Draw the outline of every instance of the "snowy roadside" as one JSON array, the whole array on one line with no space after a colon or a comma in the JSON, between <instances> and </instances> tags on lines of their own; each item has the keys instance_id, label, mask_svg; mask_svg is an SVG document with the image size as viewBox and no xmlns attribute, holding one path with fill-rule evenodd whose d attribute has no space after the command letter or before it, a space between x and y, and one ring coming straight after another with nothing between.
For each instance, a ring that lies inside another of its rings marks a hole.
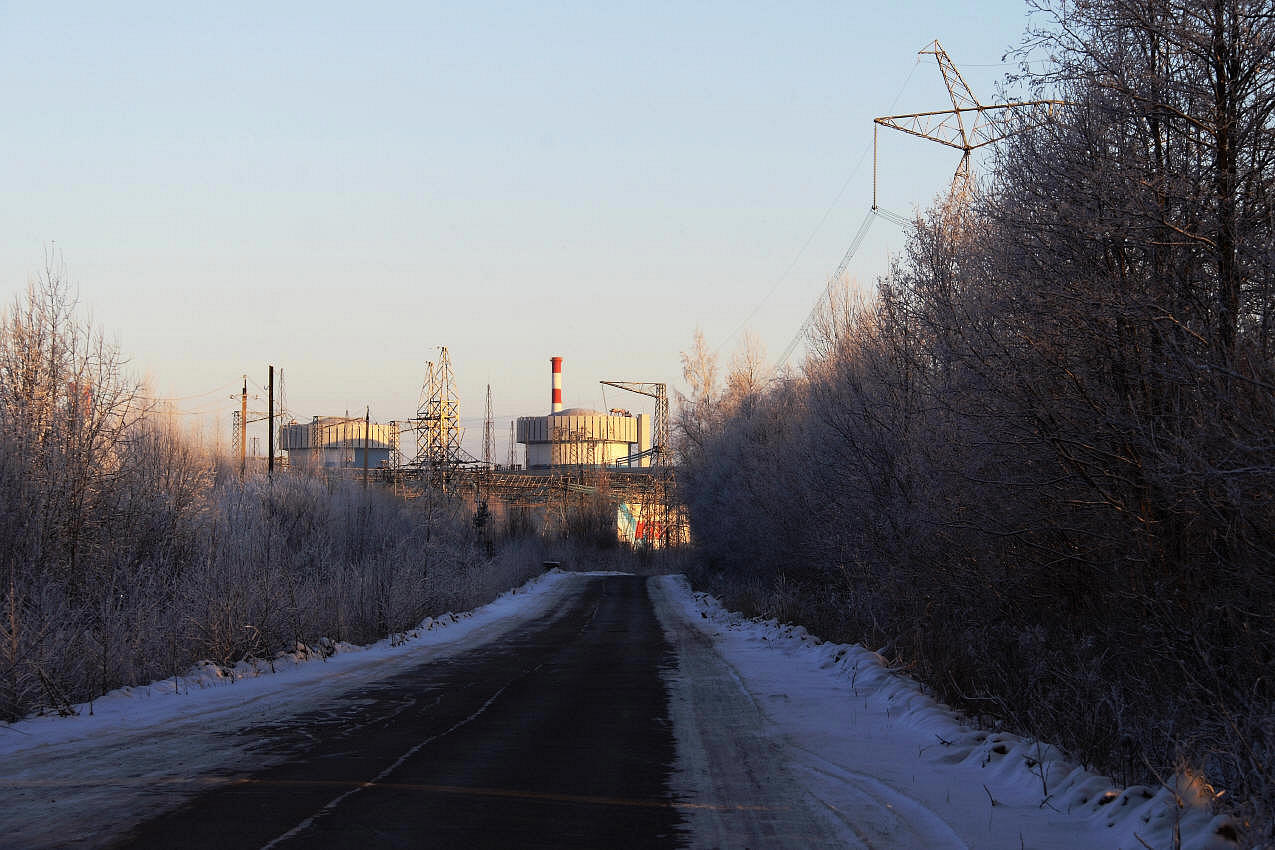
<instances>
[{"instance_id":1,"label":"snowy roadside","mask_svg":"<svg viewBox=\"0 0 1275 850\"><path fill-rule=\"evenodd\" d=\"M208 785L268 763L263 753L253 751L251 739L236 732L318 707L326 700L361 684L394 675L395 671L495 640L524 621L551 613L587 575L554 570L506 593L475 611L427 618L415 629L368 646L328 643L322 652L304 651L282 654L273 661L242 662L231 672L203 663L184 674L144 686L116 690L89 704L79 705L74 717L42 716L0 726L0 846L95 846L141 819L175 805Z\"/></svg>"},{"instance_id":2,"label":"snowy roadside","mask_svg":"<svg viewBox=\"0 0 1275 850\"><path fill-rule=\"evenodd\" d=\"M924 694L919 684L886 668L880 656L861 647L820 642L800 627L750 619L724 609L714 597L692 591L681 575L652 578L661 596L679 608L684 619L706 635L766 719L790 771L816 801L841 822L847 846L907 847L920 835L930 847L1011 848L1173 848L1175 829L1185 850L1226 850L1235 846L1230 819L1210 813L1208 790L1183 778L1175 790L1137 786L1123 789L1068 762L1055 748L1017 735L970 728L952 710Z\"/></svg>"}]
</instances>

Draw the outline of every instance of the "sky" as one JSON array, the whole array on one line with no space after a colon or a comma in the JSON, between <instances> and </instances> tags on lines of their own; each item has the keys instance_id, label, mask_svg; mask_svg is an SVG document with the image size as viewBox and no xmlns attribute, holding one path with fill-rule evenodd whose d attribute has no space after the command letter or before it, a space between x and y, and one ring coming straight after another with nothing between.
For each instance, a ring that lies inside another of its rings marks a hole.
<instances>
[{"instance_id":1,"label":"sky","mask_svg":"<svg viewBox=\"0 0 1275 850\"><path fill-rule=\"evenodd\" d=\"M0 299L10 304L53 250L61 257L87 314L114 339L153 394L174 400L185 421L229 443L230 419L243 373L262 411L268 363L282 370L290 418L364 413L381 422L414 416L427 362L449 347L470 451L480 451L486 386L491 384L498 461L505 458L510 417L548 412L551 355L563 356L566 405L649 411L651 400L600 387L599 380L657 381L681 387L681 356L698 328L726 364L746 329L756 333L772 359L788 345L828 281L872 203L872 118L949 106L934 58L916 53L937 37L984 103L1010 67L1003 58L1029 23L1022 0L961 4L914 0L868 4L843 2L229 3L0 4L0 88L8 126L0 141ZM880 139L879 204L908 216L947 188L958 154L896 132ZM878 218L850 270L861 284L870 285L904 243L900 229Z\"/></svg>"}]
</instances>

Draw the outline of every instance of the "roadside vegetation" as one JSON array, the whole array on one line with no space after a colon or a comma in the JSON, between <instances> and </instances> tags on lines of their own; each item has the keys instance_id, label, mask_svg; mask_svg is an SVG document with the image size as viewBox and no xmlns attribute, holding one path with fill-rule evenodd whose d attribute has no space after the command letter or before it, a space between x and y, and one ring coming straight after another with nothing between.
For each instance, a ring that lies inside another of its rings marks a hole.
<instances>
[{"instance_id":1,"label":"roadside vegetation","mask_svg":"<svg viewBox=\"0 0 1275 850\"><path fill-rule=\"evenodd\" d=\"M616 567L632 554L615 547L614 513L604 530L600 509L574 516L569 527L539 533L496 516L475 524L473 501L428 491L411 501L353 482L288 473L239 479L238 469L185 431L131 378L121 351L76 312L75 297L62 268L51 260L26 292L0 313L0 720L14 721L34 711L66 712L113 689L183 673L199 659L227 666L248 658L272 659L279 651L329 646L331 641L369 642L413 627L427 616L473 608L541 572L546 559L570 568Z\"/></svg>"},{"instance_id":2,"label":"roadside vegetation","mask_svg":"<svg viewBox=\"0 0 1275 850\"><path fill-rule=\"evenodd\" d=\"M700 560L692 578L739 607L804 625L828 639L863 641L970 714L1055 743L1122 783L1156 783L1187 772L1245 823L1247 844L1275 840L1275 201L1275 4L1249 1L1045 3L1026 42L1054 64L1017 82L1034 94L1069 101L1052 123L1004 142L967 205L947 199L913 224L906 253L869 296L838 293L824 311L801 369L772 376L756 344L746 344L719 381L718 364L700 336L683 358L689 392L678 412L684 486Z\"/></svg>"}]
</instances>

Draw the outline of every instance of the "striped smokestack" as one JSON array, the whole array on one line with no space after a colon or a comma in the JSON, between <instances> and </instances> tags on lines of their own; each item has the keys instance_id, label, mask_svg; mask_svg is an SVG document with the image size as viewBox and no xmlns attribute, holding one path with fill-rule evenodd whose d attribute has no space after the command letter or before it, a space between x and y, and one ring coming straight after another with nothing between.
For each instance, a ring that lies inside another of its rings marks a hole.
<instances>
[{"instance_id":1,"label":"striped smokestack","mask_svg":"<svg viewBox=\"0 0 1275 850\"><path fill-rule=\"evenodd\" d=\"M551 357L552 379L552 390L551 397L553 414L559 412L563 409L562 400L562 366L563 358L559 356Z\"/></svg>"}]
</instances>

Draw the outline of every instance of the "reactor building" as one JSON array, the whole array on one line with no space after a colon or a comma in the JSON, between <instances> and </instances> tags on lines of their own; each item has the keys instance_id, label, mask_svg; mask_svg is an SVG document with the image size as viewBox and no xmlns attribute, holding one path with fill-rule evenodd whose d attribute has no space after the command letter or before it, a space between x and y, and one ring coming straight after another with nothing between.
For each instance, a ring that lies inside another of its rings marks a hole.
<instances>
[{"instance_id":1,"label":"reactor building","mask_svg":"<svg viewBox=\"0 0 1275 850\"><path fill-rule=\"evenodd\" d=\"M625 459L651 449L651 417L646 414L633 415L621 409L605 412L583 408L562 408L562 356L551 357L551 411L548 415L519 417L516 421L516 440L526 446L526 465L528 469L544 469L563 466L590 466L625 465ZM643 458L634 465L649 465L649 458Z\"/></svg>"},{"instance_id":2,"label":"reactor building","mask_svg":"<svg viewBox=\"0 0 1275 850\"><path fill-rule=\"evenodd\" d=\"M296 469L375 468L390 466L398 445L399 432L397 423L382 424L374 423L367 424L362 417L315 416L310 423L299 423L295 420L279 428L280 448L288 452L289 466Z\"/></svg>"}]
</instances>

